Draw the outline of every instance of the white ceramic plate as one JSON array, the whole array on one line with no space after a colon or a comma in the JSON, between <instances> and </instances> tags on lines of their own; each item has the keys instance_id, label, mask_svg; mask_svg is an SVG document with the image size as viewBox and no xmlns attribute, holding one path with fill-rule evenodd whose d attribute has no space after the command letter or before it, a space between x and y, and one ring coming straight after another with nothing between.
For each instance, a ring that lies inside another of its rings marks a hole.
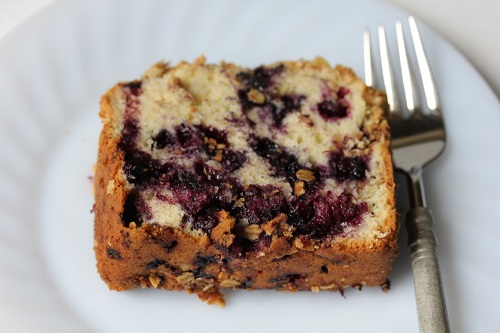
<instances>
[{"instance_id":1,"label":"white ceramic plate","mask_svg":"<svg viewBox=\"0 0 500 333\"><path fill-rule=\"evenodd\" d=\"M203 304L194 296L183 293L152 290L136 290L120 293L109 291L96 272L93 250L93 227L91 179L100 125L97 115L99 97L117 81L135 79L157 60L192 60L203 52L212 63L223 59L250 66L286 59L311 58L320 54L332 63L344 63L362 74L362 32L365 27L376 28L379 23L387 24L391 34L394 20L406 18L405 13L379 1L229 1L106 1L64 1L45 9L0 42L0 328L4 332L154 332L158 330L184 332L362 332L416 332L418 326L404 229L401 234L401 254L391 275L392 290L386 294L375 288L346 292L345 299L337 293L280 293L272 291L227 292L227 308L221 309ZM443 156L426 170L425 177L429 204L437 221L436 229L440 244L440 256L451 325L454 332L499 332L498 312L500 304L498 253L500 228L498 209L500 181L498 147L500 143L500 103L478 73L450 45L421 25L421 30L437 80L447 124L449 144Z\"/></svg>"}]
</instances>

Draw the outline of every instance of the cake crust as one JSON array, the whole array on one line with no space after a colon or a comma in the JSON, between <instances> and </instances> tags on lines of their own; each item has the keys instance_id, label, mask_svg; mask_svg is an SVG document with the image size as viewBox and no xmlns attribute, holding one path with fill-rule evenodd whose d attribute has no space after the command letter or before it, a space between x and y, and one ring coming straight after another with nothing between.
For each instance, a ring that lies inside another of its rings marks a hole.
<instances>
[{"instance_id":1,"label":"cake crust","mask_svg":"<svg viewBox=\"0 0 500 333\"><path fill-rule=\"evenodd\" d=\"M95 222L94 226L97 267L100 276L112 290L122 291L139 286L171 290L184 290L190 293L196 293L201 299L210 303L225 304L221 288L297 290L310 290L316 292L321 290L342 291L349 287L374 286L385 285L393 262L397 254L397 223L395 210L393 170L391 161L388 124L384 117L386 102L384 93L362 86L363 97L370 120L363 122L363 131L370 141L377 144L375 148L365 148L379 150L382 173L377 176L388 192L383 196L385 213L383 221L379 221L377 233L381 236L365 239L342 237L324 240L297 234L287 215L282 213L262 224L252 224L239 228L235 228L235 217L225 210L221 210L216 213L218 224L208 233L190 234L181 228L150 223L134 223L124 224L123 217L127 199L133 188L124 172L125 152L119 147L123 136L123 116L116 106L124 103L124 84L120 83L111 89L102 97L100 116L104 125L100 137L95 179ZM345 82L361 83L351 70L341 66L332 68L323 60L319 58L312 61L281 62L287 69L331 72L333 77L339 77ZM236 257L227 250L238 236L256 240L261 234L266 237L267 243L257 251ZM161 77L173 69L168 64L156 64L144 75L143 80L153 77ZM203 57L190 64L182 61L175 69L207 66ZM220 68L231 76L242 69L232 64L221 63ZM294 187L294 191L301 191L301 183L299 178Z\"/></svg>"}]
</instances>

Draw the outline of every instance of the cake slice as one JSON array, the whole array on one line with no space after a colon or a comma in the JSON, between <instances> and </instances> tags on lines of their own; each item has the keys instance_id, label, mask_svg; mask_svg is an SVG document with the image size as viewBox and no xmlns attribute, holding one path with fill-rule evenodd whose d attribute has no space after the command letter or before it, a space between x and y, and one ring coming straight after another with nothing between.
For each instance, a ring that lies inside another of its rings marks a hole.
<instances>
[{"instance_id":1,"label":"cake slice","mask_svg":"<svg viewBox=\"0 0 500 333\"><path fill-rule=\"evenodd\" d=\"M384 117L385 95L368 87L350 70L341 66L332 67L320 57L310 61L280 62L251 69L223 62L219 65L206 64L201 56L192 63L182 62L174 66L163 63L155 64L139 80L117 84L102 97L100 116L103 122L95 179L95 250L99 274L112 290L126 290L137 286L188 291L211 303L225 304L220 288L336 291L354 287L385 285L397 250L397 224L395 212L393 171L391 161L388 125Z\"/></svg>"}]
</instances>

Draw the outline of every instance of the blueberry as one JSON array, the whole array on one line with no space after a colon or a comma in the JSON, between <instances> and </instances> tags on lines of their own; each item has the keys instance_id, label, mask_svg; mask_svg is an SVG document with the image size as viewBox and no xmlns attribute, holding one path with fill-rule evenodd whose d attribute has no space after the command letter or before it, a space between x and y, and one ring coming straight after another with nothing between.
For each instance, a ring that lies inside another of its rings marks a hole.
<instances>
[{"instance_id":1,"label":"blueberry","mask_svg":"<svg viewBox=\"0 0 500 333\"><path fill-rule=\"evenodd\" d=\"M140 81L133 81L131 82L125 83L123 86L128 92L134 96L139 96L142 92L142 82Z\"/></svg>"},{"instance_id":2,"label":"blueberry","mask_svg":"<svg viewBox=\"0 0 500 333\"><path fill-rule=\"evenodd\" d=\"M149 270L155 269L159 267L160 266L164 265L167 263L163 260L159 259L155 259L150 262L146 264L146 269Z\"/></svg>"},{"instance_id":3,"label":"blueberry","mask_svg":"<svg viewBox=\"0 0 500 333\"><path fill-rule=\"evenodd\" d=\"M328 99L318 103L317 108L322 117L326 119L337 118L342 118L346 116L347 116L347 107L336 101L335 101Z\"/></svg>"},{"instance_id":4,"label":"blueberry","mask_svg":"<svg viewBox=\"0 0 500 333\"><path fill-rule=\"evenodd\" d=\"M123 259L119 251L110 247L107 247L106 251L109 258L116 260L123 260Z\"/></svg>"},{"instance_id":5,"label":"blueberry","mask_svg":"<svg viewBox=\"0 0 500 333\"><path fill-rule=\"evenodd\" d=\"M293 183L296 179L296 172L304 167L300 165L297 158L292 154L286 151L287 150L271 140L267 138L263 138L252 136L249 143L253 150L260 156L268 161L274 169L273 176L281 177L285 177L288 181Z\"/></svg>"},{"instance_id":6,"label":"blueberry","mask_svg":"<svg viewBox=\"0 0 500 333\"><path fill-rule=\"evenodd\" d=\"M348 115L349 103L344 98L349 92L348 88L342 87L338 90L336 95L336 99L334 99L330 96L326 96L324 100L317 104L317 109L320 114L325 120L343 118Z\"/></svg>"},{"instance_id":7,"label":"blueberry","mask_svg":"<svg viewBox=\"0 0 500 333\"><path fill-rule=\"evenodd\" d=\"M157 149L162 149L175 143L175 137L170 132L165 129L163 129L157 133L153 138L153 143L152 148Z\"/></svg>"},{"instance_id":8,"label":"blueberry","mask_svg":"<svg viewBox=\"0 0 500 333\"><path fill-rule=\"evenodd\" d=\"M261 66L256 68L252 71L245 72L241 72L236 75L236 78L241 81L244 87L251 89L256 89L260 91L264 91L272 85L273 81L273 77L283 72L285 66L279 65L275 67L267 67Z\"/></svg>"},{"instance_id":9,"label":"blueberry","mask_svg":"<svg viewBox=\"0 0 500 333\"><path fill-rule=\"evenodd\" d=\"M284 95L280 99L280 103L272 109L271 107L271 112L273 117L274 123L277 127L280 127L284 118L289 114L296 111L299 111L301 107L301 103L305 98L305 96Z\"/></svg>"},{"instance_id":10,"label":"blueberry","mask_svg":"<svg viewBox=\"0 0 500 333\"><path fill-rule=\"evenodd\" d=\"M140 226L144 222L144 218L152 217L147 204L143 200L140 195L139 191L137 189L133 189L127 196L124 205L124 209L121 215L121 219L124 225L124 226L128 227L131 222L135 222L136 226Z\"/></svg>"},{"instance_id":11,"label":"blueberry","mask_svg":"<svg viewBox=\"0 0 500 333\"><path fill-rule=\"evenodd\" d=\"M193 147L201 147L203 143L203 134L199 131L193 127L183 124L176 127L175 130L178 142L182 148Z\"/></svg>"},{"instance_id":12,"label":"blueberry","mask_svg":"<svg viewBox=\"0 0 500 333\"><path fill-rule=\"evenodd\" d=\"M361 157L353 156L355 157L347 157L342 154L338 152L334 152L336 153L332 153L330 158L329 163L331 170L332 176L338 180L342 182L348 180L362 180L366 178L367 165L364 159Z\"/></svg>"}]
</instances>

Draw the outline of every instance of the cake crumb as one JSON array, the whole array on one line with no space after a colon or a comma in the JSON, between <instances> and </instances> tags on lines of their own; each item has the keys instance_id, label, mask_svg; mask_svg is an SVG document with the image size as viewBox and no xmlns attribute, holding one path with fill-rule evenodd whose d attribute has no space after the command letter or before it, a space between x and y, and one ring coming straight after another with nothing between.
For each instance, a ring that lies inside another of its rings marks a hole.
<instances>
[{"instance_id":1,"label":"cake crumb","mask_svg":"<svg viewBox=\"0 0 500 333\"><path fill-rule=\"evenodd\" d=\"M252 89L248 92L247 96L250 101L256 104L261 104L265 103L266 99L265 95L263 93L256 89Z\"/></svg>"},{"instance_id":2,"label":"cake crumb","mask_svg":"<svg viewBox=\"0 0 500 333\"><path fill-rule=\"evenodd\" d=\"M298 181L294 183L294 193L296 196L300 196L306 193L304 186L304 182L302 181Z\"/></svg>"},{"instance_id":3,"label":"cake crumb","mask_svg":"<svg viewBox=\"0 0 500 333\"><path fill-rule=\"evenodd\" d=\"M282 213L280 213L280 214L271 220L262 225L262 229L264 230L267 235L270 235L281 229L280 226L284 226L285 232L288 228L288 225L286 225L287 218L286 214Z\"/></svg>"},{"instance_id":4,"label":"cake crumb","mask_svg":"<svg viewBox=\"0 0 500 333\"><path fill-rule=\"evenodd\" d=\"M183 286L185 286L191 283L194 279L194 274L191 272L185 272L180 275L176 277L176 281Z\"/></svg>"},{"instance_id":5,"label":"cake crumb","mask_svg":"<svg viewBox=\"0 0 500 333\"><path fill-rule=\"evenodd\" d=\"M304 169L303 169L296 171L296 175L298 179L308 182L314 181L316 179L313 171Z\"/></svg>"},{"instance_id":6,"label":"cake crumb","mask_svg":"<svg viewBox=\"0 0 500 333\"><path fill-rule=\"evenodd\" d=\"M211 235L212 239L217 243L227 248L232 244L236 236L232 232L235 222L235 218L225 211L220 211L217 215L219 220L219 224L212 230Z\"/></svg>"},{"instance_id":7,"label":"cake crumb","mask_svg":"<svg viewBox=\"0 0 500 333\"><path fill-rule=\"evenodd\" d=\"M243 237L252 241L254 241L258 239L262 231L262 228L257 224L252 224L245 226L243 229L242 237Z\"/></svg>"},{"instance_id":8,"label":"cake crumb","mask_svg":"<svg viewBox=\"0 0 500 333\"><path fill-rule=\"evenodd\" d=\"M155 275L150 275L149 278L149 280L151 284L154 288L157 288L159 285L161 281L160 277L159 277Z\"/></svg>"},{"instance_id":9,"label":"cake crumb","mask_svg":"<svg viewBox=\"0 0 500 333\"><path fill-rule=\"evenodd\" d=\"M107 191L106 189L108 195L110 195L114 193L115 187L115 182L114 180L110 180L108 183L107 187Z\"/></svg>"},{"instance_id":10,"label":"cake crumb","mask_svg":"<svg viewBox=\"0 0 500 333\"><path fill-rule=\"evenodd\" d=\"M390 280L386 280L381 286L382 291L384 292L388 292L390 289L391 285Z\"/></svg>"},{"instance_id":11,"label":"cake crumb","mask_svg":"<svg viewBox=\"0 0 500 333\"><path fill-rule=\"evenodd\" d=\"M221 281L220 286L224 288L234 288L239 286L240 284L240 282L235 280L230 279L226 279L226 280Z\"/></svg>"}]
</instances>

